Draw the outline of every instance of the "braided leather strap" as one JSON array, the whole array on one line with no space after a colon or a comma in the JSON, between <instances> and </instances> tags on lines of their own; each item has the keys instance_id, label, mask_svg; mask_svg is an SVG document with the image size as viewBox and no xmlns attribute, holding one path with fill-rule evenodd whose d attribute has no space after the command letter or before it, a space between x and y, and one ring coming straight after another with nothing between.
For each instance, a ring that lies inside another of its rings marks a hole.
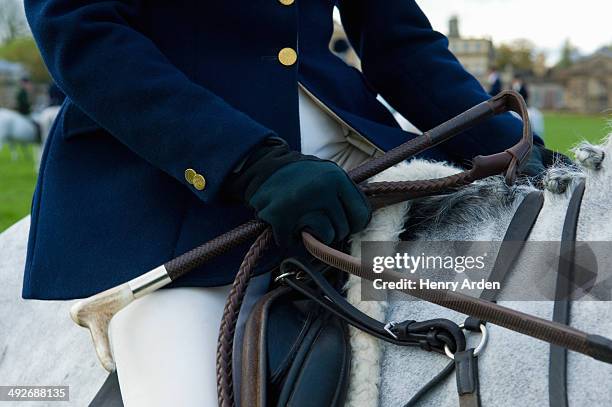
<instances>
[{"instance_id":1,"label":"braided leather strap","mask_svg":"<svg viewBox=\"0 0 612 407\"><path fill-rule=\"evenodd\" d=\"M249 241L262 232L268 227L267 224L259 220L251 220L201 245L178 257L171 260L164 264L169 276L173 281L182 275L204 264L208 261L240 245Z\"/></svg>"},{"instance_id":2,"label":"braided leather strap","mask_svg":"<svg viewBox=\"0 0 612 407\"><path fill-rule=\"evenodd\" d=\"M217 384L218 402L220 407L230 407L235 405L234 398L232 368L232 352L234 341L234 336L238 315L253 271L257 263L266 248L272 240L272 235L271 228L267 227L258 237L245 256L234 281L224 307L224 310L219 332L216 363L217 365Z\"/></svg>"},{"instance_id":3,"label":"braided leather strap","mask_svg":"<svg viewBox=\"0 0 612 407\"><path fill-rule=\"evenodd\" d=\"M361 190L368 196L372 196L401 193L404 194L424 192L433 193L467 185L475 181L470 170L449 176L436 179L409 181L389 181L377 182L360 185Z\"/></svg>"}]
</instances>

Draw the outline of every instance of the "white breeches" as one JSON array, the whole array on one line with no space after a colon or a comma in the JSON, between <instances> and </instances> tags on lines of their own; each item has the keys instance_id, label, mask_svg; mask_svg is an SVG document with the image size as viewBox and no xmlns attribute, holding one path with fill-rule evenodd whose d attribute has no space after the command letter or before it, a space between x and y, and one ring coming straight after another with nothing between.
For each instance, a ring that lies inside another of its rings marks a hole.
<instances>
[{"instance_id":1,"label":"white breeches","mask_svg":"<svg viewBox=\"0 0 612 407\"><path fill-rule=\"evenodd\" d=\"M111 322L111 342L123 400L126 407L162 407L173 406L190 407L217 406L215 365L217 337L225 300L231 285L219 287L188 287L159 290L135 301L116 315Z\"/></svg>"}]
</instances>

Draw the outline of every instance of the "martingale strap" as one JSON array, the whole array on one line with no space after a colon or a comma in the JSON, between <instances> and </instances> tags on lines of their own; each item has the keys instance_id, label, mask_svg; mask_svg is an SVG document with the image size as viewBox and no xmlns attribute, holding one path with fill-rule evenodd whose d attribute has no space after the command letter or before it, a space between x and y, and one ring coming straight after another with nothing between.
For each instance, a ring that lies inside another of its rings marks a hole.
<instances>
[{"instance_id":1,"label":"martingale strap","mask_svg":"<svg viewBox=\"0 0 612 407\"><path fill-rule=\"evenodd\" d=\"M585 190L585 183L583 179L576 187L572 194L566 214L562 231L559 264L555 292L555 300L553 312L553 321L564 324L569 326L570 318L571 299L572 287L577 273L575 269L573 260L575 256L576 238L577 227L582 200ZM551 407L568 407L567 381L567 349L551 343L550 349L549 368L549 403Z\"/></svg>"},{"instance_id":2,"label":"martingale strap","mask_svg":"<svg viewBox=\"0 0 612 407\"><path fill-rule=\"evenodd\" d=\"M473 348L454 353L455 366L457 381L457 389L459 396L459 403L460 407L481 407L479 387L478 364L478 358Z\"/></svg>"}]
</instances>

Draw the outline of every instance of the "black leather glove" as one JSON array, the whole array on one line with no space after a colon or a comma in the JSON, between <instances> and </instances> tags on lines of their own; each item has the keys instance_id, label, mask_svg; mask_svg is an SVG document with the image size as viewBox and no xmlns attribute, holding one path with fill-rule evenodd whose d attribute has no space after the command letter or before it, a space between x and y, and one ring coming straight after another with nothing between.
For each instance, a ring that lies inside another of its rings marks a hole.
<instances>
[{"instance_id":1,"label":"black leather glove","mask_svg":"<svg viewBox=\"0 0 612 407\"><path fill-rule=\"evenodd\" d=\"M367 199L342 169L333 162L321 160L316 157L303 155L290 149L281 139L271 139L252 153L234 175L230 176L228 193L234 198L238 198L255 209L258 217L272 226L274 237L277 244L284 247L295 245L301 240L299 234L304 228L326 244L343 240L350 234L360 231L368 224L371 216L371 210Z\"/></svg>"},{"instance_id":2,"label":"black leather glove","mask_svg":"<svg viewBox=\"0 0 612 407\"><path fill-rule=\"evenodd\" d=\"M536 178L538 180L542 177L547 168L552 166L558 163L562 163L566 165L574 165L571 159L563 154L550 150L543 146L534 144L530 156L524 165L521 170L522 173L530 177Z\"/></svg>"}]
</instances>

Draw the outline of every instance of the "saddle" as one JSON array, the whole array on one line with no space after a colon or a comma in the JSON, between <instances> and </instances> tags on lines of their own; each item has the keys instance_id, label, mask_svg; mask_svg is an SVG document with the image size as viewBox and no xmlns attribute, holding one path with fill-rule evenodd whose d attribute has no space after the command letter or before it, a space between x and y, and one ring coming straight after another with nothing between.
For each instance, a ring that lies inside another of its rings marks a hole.
<instances>
[{"instance_id":1,"label":"saddle","mask_svg":"<svg viewBox=\"0 0 612 407\"><path fill-rule=\"evenodd\" d=\"M287 286L279 286L262 297L252 311L245 328L242 355L242 368L240 392L241 406L272 406L305 405L339 407L343 407L348 385L348 376L351 352L349 343L347 323L326 310L314 301L306 299Z\"/></svg>"}]
</instances>

